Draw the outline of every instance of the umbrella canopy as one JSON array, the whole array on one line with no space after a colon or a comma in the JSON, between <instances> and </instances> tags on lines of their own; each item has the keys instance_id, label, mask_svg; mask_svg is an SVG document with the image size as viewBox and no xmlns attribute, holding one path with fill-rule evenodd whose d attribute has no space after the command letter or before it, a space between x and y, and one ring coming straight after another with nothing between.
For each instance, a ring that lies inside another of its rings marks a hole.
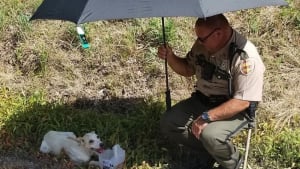
<instances>
[{"instance_id":1,"label":"umbrella canopy","mask_svg":"<svg viewBox=\"0 0 300 169\"><path fill-rule=\"evenodd\" d=\"M32 17L31 20L36 19L50 19L67 20L79 24L100 20L117 19L134 18L157 17L171 17L180 16L199 17L203 18L226 12L235 11L245 9L267 6L275 6L288 5L284 0L44 0Z\"/></svg>"}]
</instances>

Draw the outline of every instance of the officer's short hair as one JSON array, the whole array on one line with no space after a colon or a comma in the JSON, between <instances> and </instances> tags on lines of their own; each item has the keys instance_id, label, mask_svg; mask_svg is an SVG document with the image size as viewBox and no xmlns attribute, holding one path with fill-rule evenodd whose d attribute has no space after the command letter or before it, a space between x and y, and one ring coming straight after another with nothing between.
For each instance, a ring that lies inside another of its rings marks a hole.
<instances>
[{"instance_id":1,"label":"officer's short hair","mask_svg":"<svg viewBox=\"0 0 300 169\"><path fill-rule=\"evenodd\" d=\"M229 24L229 23L226 17L222 14L217 14L219 15L210 16L212 17L202 18L198 18L195 25L196 27L200 26L204 26L208 27L212 29L220 27L228 26Z\"/></svg>"}]
</instances>

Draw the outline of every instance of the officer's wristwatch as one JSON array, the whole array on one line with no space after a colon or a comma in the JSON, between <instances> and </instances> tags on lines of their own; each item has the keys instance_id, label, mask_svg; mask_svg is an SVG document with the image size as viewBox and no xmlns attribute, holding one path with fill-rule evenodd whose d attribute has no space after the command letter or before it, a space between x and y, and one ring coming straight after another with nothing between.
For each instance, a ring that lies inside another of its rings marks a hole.
<instances>
[{"instance_id":1,"label":"officer's wristwatch","mask_svg":"<svg viewBox=\"0 0 300 169\"><path fill-rule=\"evenodd\" d=\"M206 111L202 113L201 118L203 120L208 123L212 121L211 120L209 116L208 111Z\"/></svg>"}]
</instances>

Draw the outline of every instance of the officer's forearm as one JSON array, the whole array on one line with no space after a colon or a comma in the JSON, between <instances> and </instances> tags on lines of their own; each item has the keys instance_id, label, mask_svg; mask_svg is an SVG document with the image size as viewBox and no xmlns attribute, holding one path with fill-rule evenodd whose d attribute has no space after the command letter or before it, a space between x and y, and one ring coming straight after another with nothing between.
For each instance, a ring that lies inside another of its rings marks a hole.
<instances>
[{"instance_id":1,"label":"officer's forearm","mask_svg":"<svg viewBox=\"0 0 300 169\"><path fill-rule=\"evenodd\" d=\"M211 121L215 121L227 119L232 117L238 113L239 113L249 107L249 101L242 100L236 99L231 99L217 107L214 108L210 110L209 111L208 113Z\"/></svg>"},{"instance_id":2,"label":"officer's forearm","mask_svg":"<svg viewBox=\"0 0 300 169\"><path fill-rule=\"evenodd\" d=\"M171 57L168 57L168 65L177 73L183 76L189 77L195 74L195 70L191 67L188 64L186 59L177 57L174 53Z\"/></svg>"}]
</instances>

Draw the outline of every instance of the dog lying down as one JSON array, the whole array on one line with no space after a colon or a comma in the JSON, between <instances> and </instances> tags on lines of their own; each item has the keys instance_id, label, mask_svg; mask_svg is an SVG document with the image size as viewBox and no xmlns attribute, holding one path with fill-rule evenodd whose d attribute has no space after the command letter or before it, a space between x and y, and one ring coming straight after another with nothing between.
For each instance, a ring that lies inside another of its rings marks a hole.
<instances>
[{"instance_id":1,"label":"dog lying down","mask_svg":"<svg viewBox=\"0 0 300 169\"><path fill-rule=\"evenodd\" d=\"M58 155L63 151L67 154L72 161L79 163L83 163L88 162L93 155L97 155L102 152L104 148L103 144L98 135L94 132L87 133L82 137L76 137L74 133L72 132L50 131L49 132L45 134L42 143L40 147L40 151L44 153L51 153L57 155Z\"/></svg>"}]
</instances>

